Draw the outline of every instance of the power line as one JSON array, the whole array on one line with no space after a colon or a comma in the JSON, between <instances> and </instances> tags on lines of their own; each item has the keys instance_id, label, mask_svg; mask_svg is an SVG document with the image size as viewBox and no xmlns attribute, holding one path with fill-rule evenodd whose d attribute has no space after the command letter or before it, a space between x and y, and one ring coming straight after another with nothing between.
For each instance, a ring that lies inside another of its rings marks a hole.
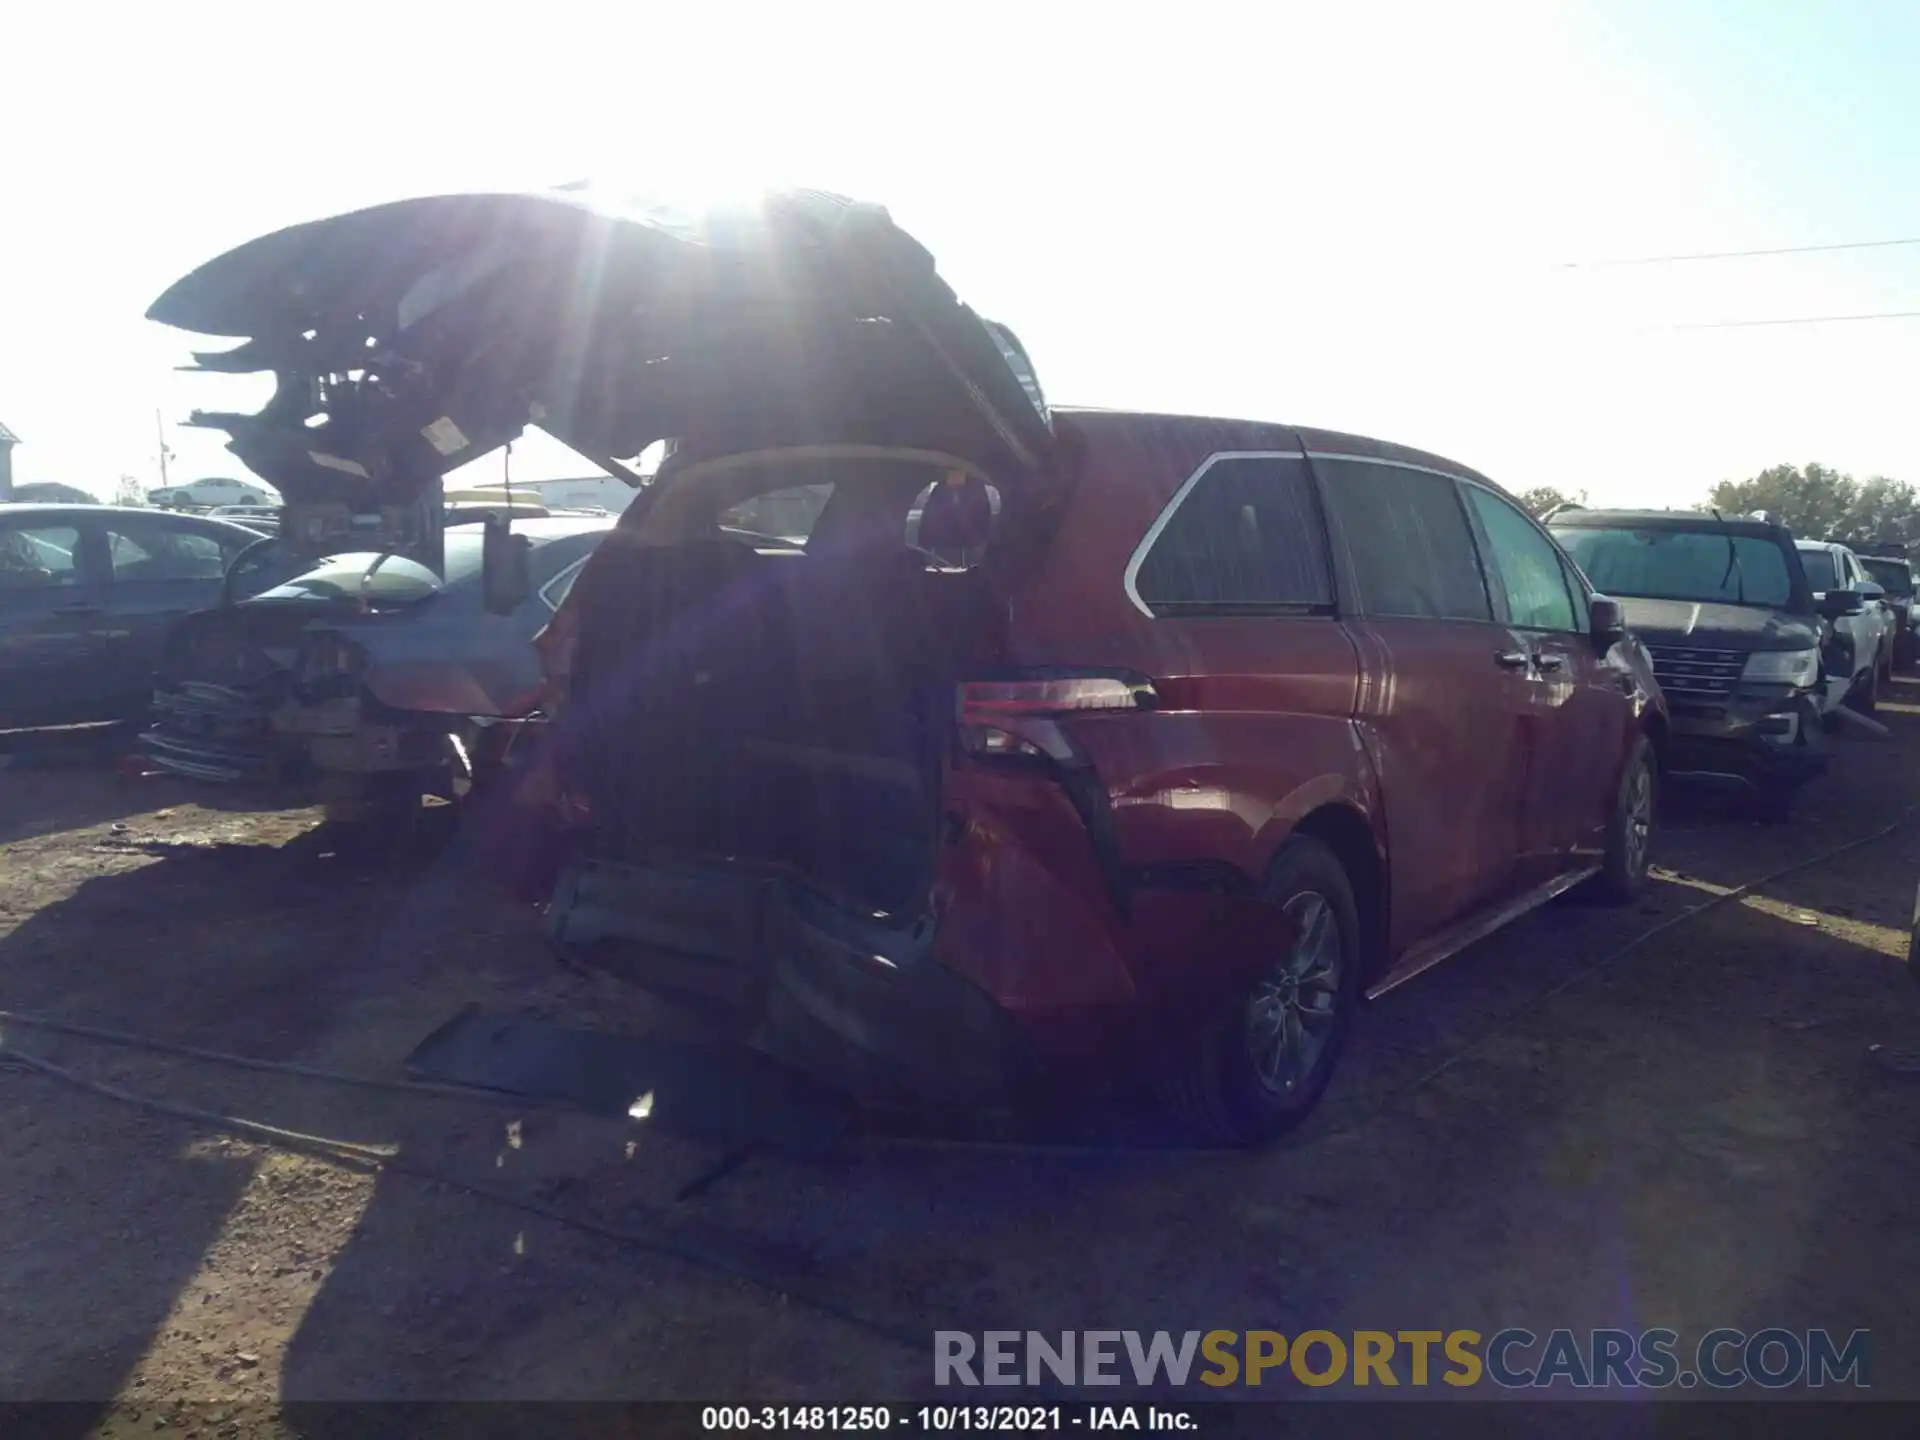
<instances>
[{"instance_id":1,"label":"power line","mask_svg":"<svg viewBox=\"0 0 1920 1440\"><path fill-rule=\"evenodd\" d=\"M1678 263L1858 250L1920 245L1920 237L1806 245L1798 246L1608 259L1593 261L1563 262L1563 269L1591 269Z\"/></svg>"},{"instance_id":2,"label":"power line","mask_svg":"<svg viewBox=\"0 0 1920 1440\"><path fill-rule=\"evenodd\" d=\"M1640 327L1642 332L1692 331L1743 328L1809 325L1920 318L1920 310L1804 317L1785 317L1703 322L1691 322L1657 326Z\"/></svg>"}]
</instances>

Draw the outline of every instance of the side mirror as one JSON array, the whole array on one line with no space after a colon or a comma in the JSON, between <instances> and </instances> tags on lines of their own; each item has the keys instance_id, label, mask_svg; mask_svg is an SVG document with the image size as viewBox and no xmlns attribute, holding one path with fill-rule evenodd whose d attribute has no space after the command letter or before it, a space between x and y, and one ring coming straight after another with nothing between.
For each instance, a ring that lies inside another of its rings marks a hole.
<instances>
[{"instance_id":1,"label":"side mirror","mask_svg":"<svg viewBox=\"0 0 1920 1440\"><path fill-rule=\"evenodd\" d=\"M1835 620L1859 614L1864 610L1863 596L1858 592L1848 589L1826 591L1817 598L1816 610L1824 619Z\"/></svg>"},{"instance_id":2,"label":"side mirror","mask_svg":"<svg viewBox=\"0 0 1920 1440\"><path fill-rule=\"evenodd\" d=\"M1866 601L1871 602L1883 600L1886 593L1884 587L1877 582L1869 580L1863 580L1858 588L1858 592Z\"/></svg>"},{"instance_id":3,"label":"side mirror","mask_svg":"<svg viewBox=\"0 0 1920 1440\"><path fill-rule=\"evenodd\" d=\"M1626 638L1628 632L1624 609L1620 602L1609 597L1597 595L1589 599L1590 634L1596 648L1603 654Z\"/></svg>"},{"instance_id":4,"label":"side mirror","mask_svg":"<svg viewBox=\"0 0 1920 1440\"><path fill-rule=\"evenodd\" d=\"M530 540L526 536L513 534L510 520L496 512L484 521L481 580L483 604L489 612L501 615L512 613L531 596L533 589Z\"/></svg>"}]
</instances>

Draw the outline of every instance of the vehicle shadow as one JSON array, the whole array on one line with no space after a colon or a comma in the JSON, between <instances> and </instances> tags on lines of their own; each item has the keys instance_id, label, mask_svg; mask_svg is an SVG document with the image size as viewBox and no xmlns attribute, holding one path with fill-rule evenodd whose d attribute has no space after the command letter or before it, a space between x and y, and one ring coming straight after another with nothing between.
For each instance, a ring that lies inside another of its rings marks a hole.
<instances>
[{"instance_id":1,"label":"vehicle shadow","mask_svg":"<svg viewBox=\"0 0 1920 1440\"><path fill-rule=\"evenodd\" d=\"M865 1161L751 1163L691 1207L766 1283L746 1285L545 1221L384 1176L360 1232L306 1315L282 1375L288 1398L548 1399L925 1397L934 1329L1333 1329L1677 1327L1690 1340L1717 1326L1871 1328L1879 1393L1920 1394L1908 1294L1920 1276L1920 1245L1905 1214L1920 1168L1909 1134L1913 1093L1874 1076L1861 1053L1903 981L1882 955L1733 904L1701 918L1683 946L1647 951L1526 1011L1418 1090L1336 1129L1258 1154L1099 1155L1070 1151L879 1152ZM565 1192L566 1207L601 1224L621 1213L619 1161L585 1166ZM1345 1388L1315 1397L1286 1381L1239 1399L1369 1398ZM690 1231L634 1210L625 1228L683 1237ZM1149 1394L1124 1384L1099 1399Z\"/></svg>"},{"instance_id":2,"label":"vehicle shadow","mask_svg":"<svg viewBox=\"0 0 1920 1440\"><path fill-rule=\"evenodd\" d=\"M674 1199L712 1150L632 1123L348 1091L115 1055L14 1029L7 1040L133 1090L353 1141L397 1143L420 1174L382 1173L313 1219L314 1234L338 1232L260 1369L287 1401L764 1396L809 1400L926 1393L933 1328L1409 1328L1617 1324L1624 1311L1706 1326L1805 1314L1903 1335L1876 1283L1920 1279L1893 1208L1913 1192L1910 1096L1867 1074L1859 1051L1909 989L1889 956L1735 902L1631 951L1623 945L1709 896L1666 880L1632 908L1554 905L1373 1006L1322 1112L1293 1141L1253 1156L1123 1147L1096 1130L1076 1146L906 1148L887 1136L826 1161L760 1156L691 1200ZM342 858L316 830L280 848L120 841L95 875L0 938L0 1003L264 1057L388 1075L419 1038L467 999L501 1000L586 1023L626 1024L595 994L558 985L532 910L495 899L456 846L399 868ZM0 1290L19 1322L3 1352L10 1394L115 1395L174 1330L192 1336L195 1287L252 1291L253 1279L208 1280L260 1162L208 1166L192 1125L145 1118L37 1077L5 1077L17 1133L36 1134L33 1199L8 1196L34 1242L0 1259ZM1893 849L1856 851L1859 885L1902 890L1913 867ZM75 1318L50 1330L31 1307L56 1274ZM211 1395L248 1383L213 1364L168 1382ZM1904 804L1884 778L1856 786L1859 804ZM1829 1211L1865 1229L1859 1236L1810 1236ZM315 1435L344 1415L299 1419Z\"/></svg>"},{"instance_id":3,"label":"vehicle shadow","mask_svg":"<svg viewBox=\"0 0 1920 1440\"><path fill-rule=\"evenodd\" d=\"M404 1005L413 987L458 989L464 965L537 947L537 926L475 906L441 856L408 872L354 865L327 853L312 832L282 847L144 838L138 827L45 851L46 889L30 895L36 907L0 938L0 1008L242 1054L397 1075L397 1061L423 1027ZM0 1188L0 1217L11 1241L0 1259L0 1315L10 1320L0 1352L0 1398L107 1400L143 1376L142 1363L193 1345L182 1337L222 1309L218 1295L190 1314L189 1291L246 1291L248 1277L210 1275L213 1252L265 1161L258 1149L210 1142L223 1127L143 1113L38 1073L0 1074L9 1140L9 1182ZM359 1142L388 1140L393 1126L358 1092L198 1065L73 1039L9 1019L0 1023L5 1046L143 1096ZM114 776L26 771L0 785L7 823L95 824L115 813L143 814L158 792L142 785L140 806L120 809ZM251 1378L231 1354L170 1360L166 1384L190 1395L213 1395ZM102 1413L83 1405L57 1422L87 1434ZM280 1300L256 1296L267 1312Z\"/></svg>"},{"instance_id":4,"label":"vehicle shadow","mask_svg":"<svg viewBox=\"0 0 1920 1440\"><path fill-rule=\"evenodd\" d=\"M88 1435L165 1329L203 1269L204 1257L251 1180L256 1162L248 1155L196 1149L192 1132L108 1105L76 1102L55 1083L37 1076L10 1073L0 1078L0 1104L8 1134L8 1181L0 1190L0 1219L9 1240L0 1263L0 1318L6 1339L0 1350L0 1395L6 1402L63 1401L52 1433Z\"/></svg>"},{"instance_id":5,"label":"vehicle shadow","mask_svg":"<svg viewBox=\"0 0 1920 1440\"><path fill-rule=\"evenodd\" d=\"M168 781L133 782L117 774L99 755L63 749L51 755L0 757L10 761L0 772L0 844L40 838L99 825L170 806L192 803L191 788Z\"/></svg>"}]
</instances>

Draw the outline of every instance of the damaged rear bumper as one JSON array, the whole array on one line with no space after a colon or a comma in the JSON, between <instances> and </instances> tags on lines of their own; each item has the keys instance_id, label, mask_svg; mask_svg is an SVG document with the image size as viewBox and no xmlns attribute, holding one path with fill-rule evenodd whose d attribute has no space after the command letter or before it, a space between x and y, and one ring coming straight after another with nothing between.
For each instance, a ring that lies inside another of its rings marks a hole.
<instances>
[{"instance_id":1,"label":"damaged rear bumper","mask_svg":"<svg viewBox=\"0 0 1920 1440\"><path fill-rule=\"evenodd\" d=\"M864 922L781 876L719 867L646 867L582 859L562 870L548 914L548 934L561 957L719 1015L740 1040L864 1098L978 1106L1012 1103L1037 1072L1035 1047L1013 1015L933 956L931 921L905 929Z\"/></svg>"},{"instance_id":2,"label":"damaged rear bumper","mask_svg":"<svg viewBox=\"0 0 1920 1440\"><path fill-rule=\"evenodd\" d=\"M1132 895L1132 919L1105 944L1069 927L1027 911L1024 924L988 926L1008 943L986 952L967 942L981 933L983 915L963 911L903 928L861 918L785 876L714 865L643 866L576 858L563 867L548 912L548 936L561 958L699 1008L722 1020L735 1038L866 1100L968 1108L1016 1106L1037 1096L1105 1089L1177 1056L1189 1031L1214 1019L1213 1002L1243 986L1274 945L1286 918L1255 897L1194 888L1148 888ZM1004 1002L989 990L997 979L1009 994ZM1037 973L1053 963L1052 983Z\"/></svg>"}]
</instances>

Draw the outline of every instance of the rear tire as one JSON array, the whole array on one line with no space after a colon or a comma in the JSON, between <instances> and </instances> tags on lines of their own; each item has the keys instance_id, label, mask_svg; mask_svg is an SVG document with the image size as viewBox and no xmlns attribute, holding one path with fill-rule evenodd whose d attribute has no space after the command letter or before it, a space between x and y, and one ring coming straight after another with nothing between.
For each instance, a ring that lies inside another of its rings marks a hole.
<instances>
[{"instance_id":1,"label":"rear tire","mask_svg":"<svg viewBox=\"0 0 1920 1440\"><path fill-rule=\"evenodd\" d=\"M1297 836L1282 845L1263 891L1271 902L1294 915L1302 930L1295 942L1255 984L1230 998L1160 1085L1161 1101L1186 1136L1202 1144L1243 1148L1273 1140L1303 1120L1315 1106L1332 1075L1359 1001L1362 948L1358 914L1347 872L1332 851L1313 837Z\"/></svg>"},{"instance_id":2,"label":"rear tire","mask_svg":"<svg viewBox=\"0 0 1920 1440\"><path fill-rule=\"evenodd\" d=\"M1645 737L1637 739L1622 774L1613 810L1607 824L1604 863L1592 886L1597 898L1607 903L1622 904L1635 900L1646 888L1650 849L1657 818L1658 774L1653 748Z\"/></svg>"}]
</instances>

